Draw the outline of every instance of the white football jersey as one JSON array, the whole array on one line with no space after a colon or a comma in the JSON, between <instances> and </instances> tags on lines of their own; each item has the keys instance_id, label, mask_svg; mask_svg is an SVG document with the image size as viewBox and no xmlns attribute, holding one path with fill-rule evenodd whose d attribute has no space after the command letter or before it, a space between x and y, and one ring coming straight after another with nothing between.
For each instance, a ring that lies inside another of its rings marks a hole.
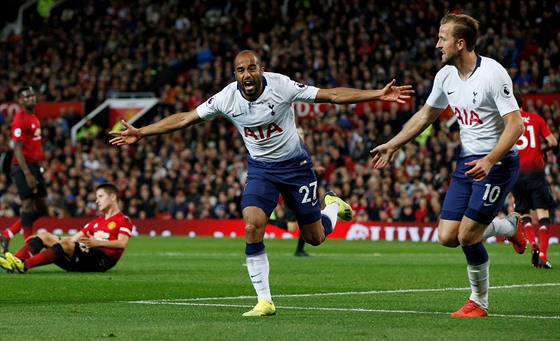
<instances>
[{"instance_id":1,"label":"white football jersey","mask_svg":"<svg viewBox=\"0 0 560 341\"><path fill-rule=\"evenodd\" d=\"M294 106L294 102L302 102L313 103L319 90L318 88L293 81L288 77L277 73L265 72L263 78L263 84L264 90L258 99L252 102L245 99L238 88L237 82L231 83L218 93L197 107L197 113L203 120L211 120L220 114L233 123L240 133L251 157L260 161L280 161L290 159L306 153L304 145L299 136L296 129Z\"/></svg>"},{"instance_id":2,"label":"white football jersey","mask_svg":"<svg viewBox=\"0 0 560 341\"><path fill-rule=\"evenodd\" d=\"M495 147L505 127L505 122L501 116L520 109L514 97L512 87L512 81L505 68L493 59L479 56L477 66L470 77L465 81L461 80L456 67L447 65L442 68L436 75L432 91L426 103L432 107L439 108L445 108L448 104L456 116L460 127L460 134L462 146L461 156L480 155L486 155ZM515 144L512 149L516 149Z\"/></svg>"}]
</instances>

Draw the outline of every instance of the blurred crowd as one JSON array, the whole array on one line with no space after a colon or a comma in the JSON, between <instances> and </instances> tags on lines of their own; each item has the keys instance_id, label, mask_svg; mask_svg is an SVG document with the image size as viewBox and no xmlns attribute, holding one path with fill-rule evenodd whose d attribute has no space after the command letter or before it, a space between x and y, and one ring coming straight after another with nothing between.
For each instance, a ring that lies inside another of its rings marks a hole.
<instances>
[{"instance_id":1,"label":"blurred crowd","mask_svg":"<svg viewBox=\"0 0 560 341\"><path fill-rule=\"evenodd\" d=\"M428 0L389 2L335 0L239 1L169 1L75 0L55 8L47 20L27 10L22 35L11 34L0 47L0 103L14 101L14 93L22 84L31 84L38 94L38 101L83 101L87 114L106 99L123 92L151 92L162 99L155 121L176 112L193 109L233 80L233 57L243 49L254 49L262 55L265 70L283 73L295 80L320 87L381 88L394 77L398 84L412 84L415 90L413 106L383 108L379 103L366 104L358 114L354 106L330 106L325 113L298 117L298 124L304 128L306 143L313 156L322 195L329 188L350 202L358 220L436 222L450 180L454 157L459 150L458 126L443 118L397 154L391 167L375 171L369 163L369 150L395 135L428 97L434 76L441 66L439 53L435 48L440 19L448 10L471 14L480 21L481 34L476 51L499 61L509 72L516 88L524 93L560 93L560 5L554 1L517 1L455 2ZM229 122L219 119L164 136L147 138L135 145L119 148L108 145L107 126L81 133L78 142L72 145L68 131L77 118L65 115L42 122L50 217L94 216L96 208L93 190L99 182L112 181L120 188L124 212L131 217L173 219L240 218L240 201L247 170L246 152L239 134ZM0 217L17 216L20 198L6 173L0 173ZM560 98L552 105L528 101L524 107L543 116L559 140ZM547 177L557 201L560 202L559 148L547 153ZM0 154L9 150L11 117L0 116ZM514 209L511 195L503 209L506 214ZM560 209L556 208L551 219L560 222Z\"/></svg>"}]
</instances>

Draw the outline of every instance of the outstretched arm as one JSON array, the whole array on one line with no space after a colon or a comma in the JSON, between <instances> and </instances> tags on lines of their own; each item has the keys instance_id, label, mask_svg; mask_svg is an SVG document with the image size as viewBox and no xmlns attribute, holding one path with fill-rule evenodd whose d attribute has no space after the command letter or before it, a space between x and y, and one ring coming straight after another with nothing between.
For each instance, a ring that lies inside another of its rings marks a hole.
<instances>
[{"instance_id":1,"label":"outstretched arm","mask_svg":"<svg viewBox=\"0 0 560 341\"><path fill-rule=\"evenodd\" d=\"M114 145L120 145L131 144L136 142L147 136L166 134L171 132L186 128L204 121L198 116L196 109L191 111L174 114L150 125L140 128L136 128L124 120L122 122L126 128L124 131L111 131L110 135L117 135L108 142Z\"/></svg>"},{"instance_id":2,"label":"outstretched arm","mask_svg":"<svg viewBox=\"0 0 560 341\"><path fill-rule=\"evenodd\" d=\"M398 86L394 86L396 81L394 79L382 89L376 90L364 90L340 87L329 89L321 89L319 90L315 99L315 103L349 104L379 100L396 102L401 103L405 103L405 99L408 99L414 91L411 85Z\"/></svg>"},{"instance_id":3,"label":"outstretched arm","mask_svg":"<svg viewBox=\"0 0 560 341\"><path fill-rule=\"evenodd\" d=\"M441 113L443 109L432 107L426 104L415 114L412 117L398 134L389 141L384 144L378 146L370 151L374 168L378 169L386 166L390 161L393 155L396 151L416 137L428 127Z\"/></svg>"}]
</instances>

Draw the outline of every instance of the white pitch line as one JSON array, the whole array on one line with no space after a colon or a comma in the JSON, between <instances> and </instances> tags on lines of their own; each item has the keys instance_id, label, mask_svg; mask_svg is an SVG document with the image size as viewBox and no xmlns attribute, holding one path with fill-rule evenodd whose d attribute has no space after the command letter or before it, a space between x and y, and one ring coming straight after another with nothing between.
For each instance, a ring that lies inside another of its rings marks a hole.
<instances>
[{"instance_id":1,"label":"white pitch line","mask_svg":"<svg viewBox=\"0 0 560 341\"><path fill-rule=\"evenodd\" d=\"M251 308L254 305L213 303L195 303L195 301L227 300L244 299L254 299L254 296L237 296L233 297L223 297L193 298L170 300L152 300L130 301L125 303L137 304L160 305L175 305L190 306L213 307ZM328 296L351 295L361 295L391 293L407 293L430 292L455 291L463 291L470 290L470 288L437 288L433 289L405 289L399 290L352 292L344 292L309 294L293 294L275 295L275 297L313 297ZM306 307L276 306L281 309L302 310L331 311L362 312L381 313L409 314L432 315L449 315L451 312L433 312L425 311L403 310L370 309L352 308L338 308L316 307ZM543 287L560 286L560 283L541 283L537 284L525 284L498 286L490 287L490 289L507 289L533 287ZM509 315L505 314L489 314L488 317L501 317L531 319L560 319L560 315L554 316Z\"/></svg>"},{"instance_id":2,"label":"white pitch line","mask_svg":"<svg viewBox=\"0 0 560 341\"><path fill-rule=\"evenodd\" d=\"M359 312L380 313L408 314L429 315L450 315L452 312L435 312L425 311L403 310L370 309L356 308L339 308L317 307L303 307L281 306L276 307L280 309L301 310L328 311ZM160 305L174 305L187 306L210 307L246 308L252 308L254 305L230 304L206 303L178 302L166 301L132 301L127 303L137 304ZM534 319L556 319L560 320L560 316L542 316L520 315L494 314L489 314L488 317L502 317L511 318Z\"/></svg>"},{"instance_id":3,"label":"white pitch line","mask_svg":"<svg viewBox=\"0 0 560 341\"><path fill-rule=\"evenodd\" d=\"M379 290L356 292L338 292L326 293L304 294L284 294L272 295L275 297L311 297L332 296L355 295L389 294L394 293L410 293L433 292L458 291L467 291L472 289L464 287L462 288L442 288L420 289ZM254 296L234 296L230 297L217 297L195 298L175 299L167 301L174 302L206 301L217 300L225 300L248 299L254 299ZM499 286L491 286L490 289L508 289L528 287L539 287L560 286L560 283L539 283L535 284L523 284ZM158 300L158 302L164 302L168 300Z\"/></svg>"}]
</instances>

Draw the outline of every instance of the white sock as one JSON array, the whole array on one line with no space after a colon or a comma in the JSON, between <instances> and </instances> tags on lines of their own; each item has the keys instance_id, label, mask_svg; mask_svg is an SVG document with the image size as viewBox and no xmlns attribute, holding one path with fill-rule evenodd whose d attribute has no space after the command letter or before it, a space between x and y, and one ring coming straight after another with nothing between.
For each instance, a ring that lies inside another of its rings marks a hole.
<instances>
[{"instance_id":1,"label":"white sock","mask_svg":"<svg viewBox=\"0 0 560 341\"><path fill-rule=\"evenodd\" d=\"M258 298L262 298L266 300L271 303L273 303L270 290L269 281L269 272L270 270L269 263L266 252L262 252L255 255L246 256L246 261L248 272L254 288L257 294Z\"/></svg>"},{"instance_id":2,"label":"white sock","mask_svg":"<svg viewBox=\"0 0 560 341\"><path fill-rule=\"evenodd\" d=\"M492 222L488 225L483 235L483 240L489 237L502 236L508 238L513 236L516 232L516 228L511 222L504 218L502 219L498 218L494 218Z\"/></svg>"},{"instance_id":3,"label":"white sock","mask_svg":"<svg viewBox=\"0 0 560 341\"><path fill-rule=\"evenodd\" d=\"M324 208L321 212L321 214L325 215L331 221L333 231L337 221L338 217L338 213L340 209L340 205L338 203L334 202L324 207L326 208Z\"/></svg>"},{"instance_id":4,"label":"white sock","mask_svg":"<svg viewBox=\"0 0 560 341\"><path fill-rule=\"evenodd\" d=\"M489 278L489 261L484 263L476 266L470 265L467 266L467 271L470 284L471 288L471 294L469 298L473 301L477 303L480 307L486 310L488 309L488 300Z\"/></svg>"}]
</instances>

